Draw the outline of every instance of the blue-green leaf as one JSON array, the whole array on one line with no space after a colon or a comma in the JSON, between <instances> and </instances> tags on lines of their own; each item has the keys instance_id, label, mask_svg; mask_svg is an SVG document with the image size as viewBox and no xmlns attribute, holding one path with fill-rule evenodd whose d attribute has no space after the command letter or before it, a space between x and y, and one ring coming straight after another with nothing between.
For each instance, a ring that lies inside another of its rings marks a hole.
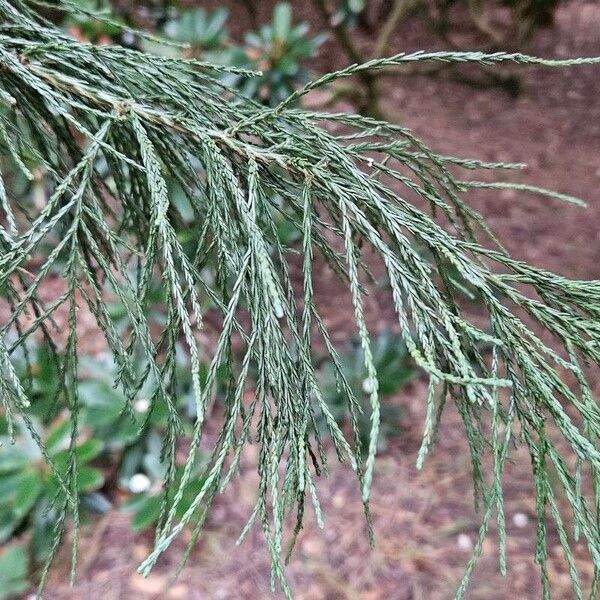
<instances>
[{"instance_id":1,"label":"blue-green leaf","mask_svg":"<svg viewBox=\"0 0 600 600\"><path fill-rule=\"evenodd\" d=\"M25 546L14 546L5 549L0 556L0 600L6 600L17 597L24 593L28 588L27 575L29 567L29 557Z\"/></svg>"},{"instance_id":2,"label":"blue-green leaf","mask_svg":"<svg viewBox=\"0 0 600 600\"><path fill-rule=\"evenodd\" d=\"M292 20L292 13L290 5L287 2L277 4L274 10L272 23L273 29L273 37L280 40L285 40L291 28Z\"/></svg>"}]
</instances>

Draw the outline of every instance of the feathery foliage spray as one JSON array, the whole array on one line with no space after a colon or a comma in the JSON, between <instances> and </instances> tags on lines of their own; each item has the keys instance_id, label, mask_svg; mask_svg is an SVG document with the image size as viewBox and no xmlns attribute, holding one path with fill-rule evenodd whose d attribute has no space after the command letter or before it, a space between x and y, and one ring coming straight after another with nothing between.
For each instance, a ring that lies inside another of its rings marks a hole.
<instances>
[{"instance_id":1,"label":"feathery foliage spray","mask_svg":"<svg viewBox=\"0 0 600 600\"><path fill-rule=\"evenodd\" d=\"M186 525L194 527L193 545L212 502L236 472L245 443L255 441L259 448L257 500L241 538L256 523L265 532L274 577L290 597L282 563L284 518L297 512L296 535L301 529L305 502L311 502L321 523L314 476L327 469L325 444L314 425L315 414L326 421L331 444L357 473L367 516L379 427L378 385L363 308L368 279L367 249L384 264L401 333L413 359L430 381L419 468L432 448L446 401L456 404L470 448L476 496L481 503L483 518L473 555L456 596L462 597L494 515L499 527L501 569L505 569L505 535L502 478L513 445L525 445L530 452L538 518L536 554L547 595L546 522L552 519L569 564L576 598L583 597L565 519L557 501L559 490L570 502L575 533L585 540L596 567L592 598L600 581L600 452L597 447L600 417L583 369L600 363L600 281L572 281L512 259L465 198L469 188L514 188L577 204L575 198L521 184L480 182L457 176L456 171L516 169L520 166L438 155L404 127L348 114L325 114L297 108L297 101L313 89L364 71L419 61L537 64L552 67L597 63L600 59L547 60L519 54L467 52L411 53L353 66L311 82L274 108L262 106L225 87L214 75L224 68L191 60L150 55L115 46L98 47L75 40L53 26L31 7L47 5L39 0L0 0L0 133L2 153L29 179L31 161L40 165L49 194L44 206L21 206L1 184L0 286L13 311L0 336L0 395L8 423L20 418L39 442L29 411L28 389L17 376L10 357L37 331L55 349L53 314L62 305L68 306L68 331L65 353L57 353L72 427L70 462L66 473L55 470L60 483L54 552L70 515L78 526L76 439L78 435L77 304L86 304L114 357L126 412L144 382L153 381L150 408L163 403L171 414L163 448L165 500L153 550L139 569L145 575ZM314 298L313 264L323 260L347 285L369 379L371 431L367 455L362 457L357 427L359 404L343 374L330 333ZM186 465L175 486L175 452L180 429L173 398L176 343L182 338L188 347L197 413ZM225 370L229 382L219 435L209 456L202 488L180 518L176 513L201 443L207 407L218 369ZM346 396L355 439L345 439L318 387L311 349L317 339L326 348ZM194 255L185 252L176 234L178 215L167 181L177 181L194 213L199 240ZM219 309L223 322L205 380L200 375L200 350L197 339L207 301ZM302 290L292 286L288 253L276 234L277 213L301 234ZM146 310L151 280L162 276L167 319L159 334L150 325ZM456 299L456 283L476 290L487 313L487 328L472 323ZM40 292L49 273L58 267L67 283L63 294L49 302ZM125 308L131 326L123 338L107 307L107 295L116 296ZM66 0L50 5L65 11L81 10ZM550 331L555 343L547 346L535 331ZM564 454L566 443L576 458L575 469ZM233 356L232 338L241 340L242 352ZM559 431L564 443L558 446L547 430ZM73 573L78 544L73 536ZM208 264L215 277L202 276Z\"/></svg>"}]
</instances>

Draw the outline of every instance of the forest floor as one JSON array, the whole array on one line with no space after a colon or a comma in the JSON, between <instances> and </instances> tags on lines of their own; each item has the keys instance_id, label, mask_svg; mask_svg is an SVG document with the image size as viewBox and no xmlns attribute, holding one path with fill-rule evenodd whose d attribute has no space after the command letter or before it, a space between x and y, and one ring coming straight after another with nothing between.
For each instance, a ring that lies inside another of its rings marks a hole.
<instances>
[{"instance_id":1,"label":"forest floor","mask_svg":"<svg viewBox=\"0 0 600 600\"><path fill-rule=\"evenodd\" d=\"M528 169L518 174L520 180L584 198L590 203L587 211L526 194L502 193L472 194L472 202L516 257L572 278L600 279L600 71L584 67L560 70L529 68L523 71L525 90L516 100L498 88L476 89L443 78L400 77L384 79L382 108L389 117L409 127L437 151L495 161L526 162ZM372 495L372 508L376 542L374 550L368 548L358 487L349 466L332 463L330 476L317 485L327 526L323 532L317 529L311 510L287 571L292 589L299 600L444 600L452 598L475 540L480 517L473 509L470 460L459 416L447 411L436 449L420 472L414 467L425 409L425 383L418 378L390 401L403 407L402 435L378 457ZM254 530L239 548L234 544L252 507L256 487L255 456L246 455L241 476L217 502L198 545L180 578L164 590L185 540L178 541L148 580L133 573L152 545L152 535L131 533L128 513L114 511L84 530L78 584L70 589L60 566L52 572L45 600L100 598L109 599L257 599L277 597L270 594L269 562L261 533ZM534 563L535 527L529 456L518 450L506 473L509 575L503 578L498 572L497 541L493 526L467 596L470 600L540 599L539 570ZM578 0L559 9L556 26L537 35L532 51L540 55L558 57L600 54L600 4ZM549 550L549 569L557 600L574 598L567 567L557 540ZM336 286L325 273L317 283L331 305L330 318L338 321L340 334L355 335L344 329L349 320ZM414 28L399 31L392 43L394 50L441 48L441 44ZM390 325L394 317L388 297L375 294L368 309L373 331ZM328 45L322 51L318 69L338 67L345 61ZM583 545L574 546L583 577L589 578L592 568ZM297 12L310 21L309 3L296 2Z\"/></svg>"}]
</instances>

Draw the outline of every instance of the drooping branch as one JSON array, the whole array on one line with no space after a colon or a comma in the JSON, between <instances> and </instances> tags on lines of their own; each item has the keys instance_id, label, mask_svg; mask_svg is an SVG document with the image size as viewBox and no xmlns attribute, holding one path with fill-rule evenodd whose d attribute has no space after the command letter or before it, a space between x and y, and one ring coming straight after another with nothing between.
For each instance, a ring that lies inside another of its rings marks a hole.
<instances>
[{"instance_id":1,"label":"drooping branch","mask_svg":"<svg viewBox=\"0 0 600 600\"><path fill-rule=\"evenodd\" d=\"M265 108L226 87L218 77L220 66L77 42L45 22L20 1L0 0L0 83L2 150L7 159L27 174L35 163L51 192L44 206L24 206L10 193L10 173L5 170L2 203L6 226L0 226L0 286L15 308L12 318L1 326L0 355L2 400L6 417L28 419L29 399L12 366L11 355L46 324L61 305L69 306L69 341L61 365L77 436L77 302L86 304L118 365L117 381L126 411L143 385L151 384L150 411L163 404L170 416L164 442L165 501L154 550L140 568L146 574L185 526L200 527L214 499L236 473L245 444L254 438L259 445L257 501L243 536L255 522L262 527L271 553L273 572L289 596L281 559L286 515L296 509L299 533L305 502L310 501L320 516L315 479L327 466L326 444L313 421L321 414L336 454L357 472L367 515L379 430L379 386L363 307L372 255L384 266L402 338L430 385L419 467L433 447L446 401L453 400L463 420L472 458L475 489L485 507L475 559L495 513L504 539L502 477L513 444L524 444L530 451L539 523L545 523L546 508L560 533L566 528L554 495L560 488L572 504L575 525L585 538L596 567L600 567L600 535L594 499L581 492L582 464L588 464L595 488L600 490L599 414L580 364L600 364L600 282L572 281L510 258L466 198L469 188L515 188L570 202L571 197L520 184L463 180L456 170L505 170L521 166L438 155L403 127L355 115L315 113L296 107L302 96L339 78L409 62L434 61L564 66L598 63L600 59L546 60L519 54L467 52L413 53L354 65L308 84L274 109ZM318 260L336 272L347 288L369 378L370 440L366 457L361 455L357 416L360 404L348 383L313 288L313 264ZM197 412L182 477L175 479L176 444L180 431L174 393L176 345L181 341L188 349ZM213 388L221 368L229 381L216 440L195 498L182 516L178 510L198 456ZM349 437L337 424L318 384L313 348L318 344L325 348L344 391L353 429ZM200 350L197 336L208 306L221 313L221 328L204 378L200 378ZM277 234L278 218L300 233L302 260L301 299L290 273L290 253ZM64 500L55 536L60 539L67 514L76 514L77 455L71 450L66 477L60 476ZM184 195L192 212L196 246L191 254L180 243L176 229L182 221L172 193L174 186ZM476 325L457 299L457 287L468 288L478 295L488 317L486 326ZM157 334L147 310L152 281L160 277L166 321ZM39 292L52 269L59 269L67 283L66 292L49 303ZM109 295L121 301L129 324L123 336L106 305ZM17 329L26 307L35 307L36 317L26 330ZM538 527L539 556L545 555L546 527ZM577 457L577 471L570 468L564 447ZM573 555L565 535L559 538L570 561ZM545 344L539 331L550 331L555 343ZM565 445L558 445L548 429L559 431ZM463 593L474 559L458 592ZM494 467L486 473L486 454Z\"/></svg>"}]
</instances>

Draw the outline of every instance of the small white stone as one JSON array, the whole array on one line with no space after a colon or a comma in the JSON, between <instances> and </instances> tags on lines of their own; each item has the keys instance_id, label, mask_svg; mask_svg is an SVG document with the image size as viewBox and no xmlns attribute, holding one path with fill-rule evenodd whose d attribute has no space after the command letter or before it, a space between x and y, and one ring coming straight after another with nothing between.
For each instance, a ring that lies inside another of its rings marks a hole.
<instances>
[{"instance_id":1,"label":"small white stone","mask_svg":"<svg viewBox=\"0 0 600 600\"><path fill-rule=\"evenodd\" d=\"M373 391L373 387L372 382L370 378L365 378L362 383L362 389L365 394L371 394Z\"/></svg>"},{"instance_id":2,"label":"small white stone","mask_svg":"<svg viewBox=\"0 0 600 600\"><path fill-rule=\"evenodd\" d=\"M132 493L141 493L146 491L150 488L151 484L151 480L145 474L141 473L135 473L131 478L128 485L129 489Z\"/></svg>"},{"instance_id":3,"label":"small white stone","mask_svg":"<svg viewBox=\"0 0 600 600\"><path fill-rule=\"evenodd\" d=\"M340 493L336 494L332 497L332 503L335 508L342 508L346 502L346 500L343 494Z\"/></svg>"},{"instance_id":4,"label":"small white stone","mask_svg":"<svg viewBox=\"0 0 600 600\"><path fill-rule=\"evenodd\" d=\"M95 357L96 361L104 365L106 365L110 363L111 362L112 356L109 352L98 352Z\"/></svg>"},{"instance_id":5,"label":"small white stone","mask_svg":"<svg viewBox=\"0 0 600 600\"><path fill-rule=\"evenodd\" d=\"M122 43L128 46L132 46L135 42L135 35L130 31L124 31L122 35Z\"/></svg>"},{"instance_id":6,"label":"small white stone","mask_svg":"<svg viewBox=\"0 0 600 600\"><path fill-rule=\"evenodd\" d=\"M466 533L462 533L457 536L457 545L461 550L466 551L471 551L473 548L473 543L469 535L465 534Z\"/></svg>"},{"instance_id":7,"label":"small white stone","mask_svg":"<svg viewBox=\"0 0 600 600\"><path fill-rule=\"evenodd\" d=\"M134 408L137 412L141 413L145 413L149 409L150 403L148 399L144 398L139 398L141 399L136 400L134 404Z\"/></svg>"},{"instance_id":8,"label":"small white stone","mask_svg":"<svg viewBox=\"0 0 600 600\"><path fill-rule=\"evenodd\" d=\"M529 521L529 519L527 515L521 512L520 512L513 514L513 523L516 527L521 528L522 528L526 527Z\"/></svg>"}]
</instances>

